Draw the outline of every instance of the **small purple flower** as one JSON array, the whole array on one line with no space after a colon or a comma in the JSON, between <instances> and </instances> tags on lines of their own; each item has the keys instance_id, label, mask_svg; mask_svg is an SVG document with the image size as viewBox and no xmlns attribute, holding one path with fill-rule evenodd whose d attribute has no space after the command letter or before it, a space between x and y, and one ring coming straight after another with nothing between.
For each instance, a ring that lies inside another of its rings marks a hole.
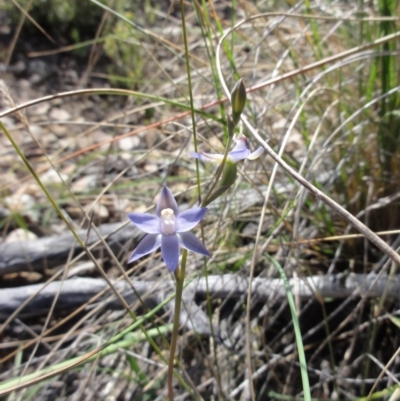
<instances>
[{"instance_id":1,"label":"small purple flower","mask_svg":"<svg viewBox=\"0 0 400 401\"><path fill-rule=\"evenodd\" d=\"M129 258L128 263L132 262L154 251L161 246L161 250L163 259L170 271L174 272L178 266L179 258L179 248L180 246L186 249L209 257L210 254L198 238L188 231L197 225L203 218L208 208L201 207L189 209L181 213L178 210L178 206L172 193L165 185L162 190L157 204L155 216L147 213L130 213L128 216L132 223L148 234L142 240L138 245Z\"/></svg>"},{"instance_id":2,"label":"small purple flower","mask_svg":"<svg viewBox=\"0 0 400 401\"><path fill-rule=\"evenodd\" d=\"M239 135L233 138L236 144L232 150L228 154L227 160L233 163L237 163L242 160L246 159L251 160L257 159L261 155L264 150L264 147L259 147L256 151L252 152L250 151L248 143L248 139L243 135ZM199 159L203 161L215 163L221 163L223 159L223 154L213 154L202 152L199 153L191 152L190 155L195 158Z\"/></svg>"}]
</instances>

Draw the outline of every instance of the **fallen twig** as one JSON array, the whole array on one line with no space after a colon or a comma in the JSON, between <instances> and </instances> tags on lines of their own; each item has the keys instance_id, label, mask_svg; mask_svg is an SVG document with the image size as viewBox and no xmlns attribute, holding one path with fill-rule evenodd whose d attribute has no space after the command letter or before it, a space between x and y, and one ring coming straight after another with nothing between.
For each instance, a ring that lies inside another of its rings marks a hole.
<instances>
[{"instance_id":1,"label":"fallen twig","mask_svg":"<svg viewBox=\"0 0 400 401\"><path fill-rule=\"evenodd\" d=\"M59 293L56 310L68 311L80 306L88 301L99 292L106 289L108 285L105 280L98 278L81 278L77 277L63 282L59 281L53 282L47 285L38 284L0 290L0 318L5 319L25 301L30 296L37 294L23 310L21 314L40 315L47 311L55 295ZM346 298L352 295L370 298L381 297L385 291L385 297L393 299L400 299L400 275L390 278L386 275L378 276L374 274L351 274L347 276L340 275L328 276L312 276L304 278L291 278L289 283L293 293L300 298L305 299L315 297L319 299L328 298ZM211 297L225 299L229 297L236 299L246 294L248 289L248 278L228 274L220 276L216 275L198 278L191 282L184 291L184 300L185 308L180 319L182 324L200 334L210 334L209 320L206 315L195 302L195 297L205 297L207 292L207 282ZM157 305L165 300L174 290L175 286L173 280L148 281L132 280L132 284L145 303L150 307ZM286 293L282 279L276 279L254 278L252 286L253 300L260 302L266 302L270 299L286 299ZM120 281L114 285L124 298L128 304L133 304L137 299L131 288L130 284L125 281ZM117 299L112 295L101 299L108 308L118 308L122 307ZM166 306L169 310L173 311L173 301Z\"/></svg>"}]
</instances>

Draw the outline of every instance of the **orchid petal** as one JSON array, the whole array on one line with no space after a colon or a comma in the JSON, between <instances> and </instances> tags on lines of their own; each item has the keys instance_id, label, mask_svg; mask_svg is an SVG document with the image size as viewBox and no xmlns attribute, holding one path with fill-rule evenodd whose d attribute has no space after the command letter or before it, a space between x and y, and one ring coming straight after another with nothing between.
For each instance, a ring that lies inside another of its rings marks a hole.
<instances>
[{"instance_id":1,"label":"orchid petal","mask_svg":"<svg viewBox=\"0 0 400 401\"><path fill-rule=\"evenodd\" d=\"M258 149L253 152L248 156L247 157L248 160L254 160L258 158L264 151L264 149L263 147L259 147Z\"/></svg>"},{"instance_id":2,"label":"orchid petal","mask_svg":"<svg viewBox=\"0 0 400 401\"><path fill-rule=\"evenodd\" d=\"M248 139L243 135L240 135L235 138L234 139L235 143L236 143L233 149L231 150L234 151L248 149L249 149L248 143Z\"/></svg>"},{"instance_id":3,"label":"orchid petal","mask_svg":"<svg viewBox=\"0 0 400 401\"><path fill-rule=\"evenodd\" d=\"M193 228L202 220L204 216L207 211L207 208L200 207L198 208L193 208L185 211L179 214L177 218L177 232L184 232L188 231Z\"/></svg>"},{"instance_id":4,"label":"orchid petal","mask_svg":"<svg viewBox=\"0 0 400 401\"><path fill-rule=\"evenodd\" d=\"M171 235L163 235L161 241L161 247L162 255L163 259L169 270L173 273L176 269L178 265L179 259L179 243L176 233Z\"/></svg>"},{"instance_id":5,"label":"orchid petal","mask_svg":"<svg viewBox=\"0 0 400 401\"><path fill-rule=\"evenodd\" d=\"M199 153L191 152L190 155L191 156L200 160L204 162L219 163L221 163L223 159L223 155L219 154L204 153L204 152Z\"/></svg>"},{"instance_id":6,"label":"orchid petal","mask_svg":"<svg viewBox=\"0 0 400 401\"><path fill-rule=\"evenodd\" d=\"M156 210L156 214L159 218L161 215L161 211L165 209L172 209L176 217L178 213L178 206L174 197L171 191L165 186L164 186L160 194L157 205Z\"/></svg>"},{"instance_id":7,"label":"orchid petal","mask_svg":"<svg viewBox=\"0 0 400 401\"><path fill-rule=\"evenodd\" d=\"M251 153L249 149L247 148L240 150L234 150L229 152L228 155L229 159L234 163L236 163L247 158L250 154Z\"/></svg>"},{"instance_id":8,"label":"orchid petal","mask_svg":"<svg viewBox=\"0 0 400 401\"><path fill-rule=\"evenodd\" d=\"M178 236L179 244L184 248L191 251L201 254L205 256L211 256L210 254L200 240L193 234L189 232L183 232L178 234Z\"/></svg>"},{"instance_id":9,"label":"orchid petal","mask_svg":"<svg viewBox=\"0 0 400 401\"><path fill-rule=\"evenodd\" d=\"M147 234L141 241L131 255L128 261L128 263L130 263L152 252L158 248L160 246L161 242L161 234Z\"/></svg>"},{"instance_id":10,"label":"orchid petal","mask_svg":"<svg viewBox=\"0 0 400 401\"><path fill-rule=\"evenodd\" d=\"M129 213L127 216L137 227L146 233L151 234L159 234L160 232L160 223L159 218L153 215L146 213Z\"/></svg>"}]
</instances>

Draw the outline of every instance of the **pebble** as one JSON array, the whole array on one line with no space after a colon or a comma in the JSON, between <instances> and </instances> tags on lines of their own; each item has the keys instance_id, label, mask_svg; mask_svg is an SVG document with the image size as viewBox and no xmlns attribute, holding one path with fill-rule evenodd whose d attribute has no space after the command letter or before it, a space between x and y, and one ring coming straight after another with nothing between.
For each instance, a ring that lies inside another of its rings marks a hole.
<instances>
[{"instance_id":1,"label":"pebble","mask_svg":"<svg viewBox=\"0 0 400 401\"><path fill-rule=\"evenodd\" d=\"M83 136L79 136L77 139L77 143L80 148L83 148L90 147L96 144L107 141L111 141L112 140L112 136L107 134L104 132L100 130L96 130L94 131L89 133ZM110 147L110 143L107 143L100 146L99 147L100 150L104 151L108 151Z\"/></svg>"},{"instance_id":2,"label":"pebble","mask_svg":"<svg viewBox=\"0 0 400 401\"><path fill-rule=\"evenodd\" d=\"M76 276L83 276L91 274L96 271L96 267L94 263L92 261L88 261L86 262L80 263L77 265L69 268L67 273L67 277L70 278Z\"/></svg>"},{"instance_id":3,"label":"pebble","mask_svg":"<svg viewBox=\"0 0 400 401\"><path fill-rule=\"evenodd\" d=\"M148 163L147 162L143 168L147 173L153 173L158 171L159 169L159 168L158 164L149 162Z\"/></svg>"},{"instance_id":4,"label":"pebble","mask_svg":"<svg viewBox=\"0 0 400 401\"><path fill-rule=\"evenodd\" d=\"M28 217L32 222L38 222L40 217L40 211L36 207L36 202L33 196L25 193L21 194L16 193L11 196L9 196L4 199L7 206L10 211L19 213L24 216Z\"/></svg>"},{"instance_id":5,"label":"pebble","mask_svg":"<svg viewBox=\"0 0 400 401\"><path fill-rule=\"evenodd\" d=\"M79 78L78 74L74 69L70 69L66 71L65 70L64 77L65 81L69 83L70 84L75 84L78 82Z\"/></svg>"},{"instance_id":6,"label":"pebble","mask_svg":"<svg viewBox=\"0 0 400 401\"><path fill-rule=\"evenodd\" d=\"M69 177L65 174L61 173L57 173L57 171L53 169L50 169L41 175L41 179L42 183L46 185L53 184L61 184L67 180L68 178Z\"/></svg>"},{"instance_id":7,"label":"pebble","mask_svg":"<svg viewBox=\"0 0 400 401\"><path fill-rule=\"evenodd\" d=\"M5 237L4 242L7 243L12 243L26 241L30 240L34 240L38 238L37 235L30 231L20 228L19 228L12 231Z\"/></svg>"},{"instance_id":8,"label":"pebble","mask_svg":"<svg viewBox=\"0 0 400 401\"><path fill-rule=\"evenodd\" d=\"M33 207L35 205L35 201L33 197L31 195L25 194L15 194L11 196L9 196L4 199L8 207L11 211L15 211L18 212L23 210L29 208Z\"/></svg>"},{"instance_id":9,"label":"pebble","mask_svg":"<svg viewBox=\"0 0 400 401\"><path fill-rule=\"evenodd\" d=\"M2 122L6 127L9 130L13 129L15 125L14 123L14 119L6 116L2 118Z\"/></svg>"},{"instance_id":10,"label":"pebble","mask_svg":"<svg viewBox=\"0 0 400 401\"><path fill-rule=\"evenodd\" d=\"M50 119L57 121L66 121L71 119L71 117L70 113L63 109L59 108L53 108L50 112Z\"/></svg>"},{"instance_id":11,"label":"pebble","mask_svg":"<svg viewBox=\"0 0 400 401\"><path fill-rule=\"evenodd\" d=\"M50 105L47 101L46 103L42 103L29 108L29 113L32 115L41 116L47 114L50 108Z\"/></svg>"},{"instance_id":12,"label":"pebble","mask_svg":"<svg viewBox=\"0 0 400 401\"><path fill-rule=\"evenodd\" d=\"M138 204L140 205L135 204L131 206L128 211L130 213L148 213L149 207L143 204ZM155 201L154 203L156 203Z\"/></svg>"},{"instance_id":13,"label":"pebble","mask_svg":"<svg viewBox=\"0 0 400 401\"><path fill-rule=\"evenodd\" d=\"M49 124L48 127L51 133L55 134L58 137L60 137L68 133L68 128L66 124Z\"/></svg>"},{"instance_id":14,"label":"pebble","mask_svg":"<svg viewBox=\"0 0 400 401\"><path fill-rule=\"evenodd\" d=\"M38 138L42 136L43 132L43 130L41 126L32 124L29 127L30 131L34 137Z\"/></svg>"},{"instance_id":15,"label":"pebble","mask_svg":"<svg viewBox=\"0 0 400 401\"><path fill-rule=\"evenodd\" d=\"M112 139L113 138L112 135L108 134L103 131L99 130L98 130L91 132L91 136L93 137L95 143L98 143L107 142L109 143L105 143L98 148L99 150L104 151L108 151L110 147L110 142Z\"/></svg>"},{"instance_id":16,"label":"pebble","mask_svg":"<svg viewBox=\"0 0 400 401\"><path fill-rule=\"evenodd\" d=\"M74 182L72 183L71 188L73 192L81 192L86 193L95 188L97 184L97 175L91 174L93 175L87 175L80 178Z\"/></svg>"},{"instance_id":17,"label":"pebble","mask_svg":"<svg viewBox=\"0 0 400 401\"><path fill-rule=\"evenodd\" d=\"M102 222L106 221L109 217L109 212L106 206L105 206L100 203L96 203L95 205L91 204L84 206L84 210L88 213L89 217L93 214L93 217L97 224L98 221Z\"/></svg>"},{"instance_id":18,"label":"pebble","mask_svg":"<svg viewBox=\"0 0 400 401\"><path fill-rule=\"evenodd\" d=\"M19 92L19 97L18 99L19 103L23 103L30 100L30 92L31 86L32 86L30 81L26 79L19 79L16 83L16 88L15 90Z\"/></svg>"},{"instance_id":19,"label":"pebble","mask_svg":"<svg viewBox=\"0 0 400 401\"><path fill-rule=\"evenodd\" d=\"M118 142L118 145L121 151L129 151L135 148L137 148L140 143L140 141L139 137L135 136L131 136L120 139Z\"/></svg>"},{"instance_id":20,"label":"pebble","mask_svg":"<svg viewBox=\"0 0 400 401\"><path fill-rule=\"evenodd\" d=\"M113 196L113 206L114 212L123 214L121 213L131 212L130 208L129 210L130 203L128 199L126 199L119 197L115 196L114 198ZM143 211L142 209L141 212Z\"/></svg>"}]
</instances>

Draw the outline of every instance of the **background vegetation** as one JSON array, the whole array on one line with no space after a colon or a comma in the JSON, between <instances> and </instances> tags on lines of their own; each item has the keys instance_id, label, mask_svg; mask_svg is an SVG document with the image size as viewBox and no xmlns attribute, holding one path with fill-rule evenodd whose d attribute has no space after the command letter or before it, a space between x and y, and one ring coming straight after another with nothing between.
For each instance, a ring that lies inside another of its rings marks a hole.
<instances>
[{"instance_id":1,"label":"background vegetation","mask_svg":"<svg viewBox=\"0 0 400 401\"><path fill-rule=\"evenodd\" d=\"M195 164L188 154L195 149L222 153L227 139L226 118L229 108L222 82L230 88L242 76L248 90L245 114L256 131L291 167L369 227L395 249L399 248L400 195L400 124L399 1L389 0L370 2L322 1L185 1L183 19L179 2L71 1L2 1L0 62L3 81L0 118L16 144L1 135L0 188L2 241L7 245L22 228L22 239L49 237L113 223L127 224L126 213L151 209L164 182L176 195L182 209L195 204L215 176L216 166ZM166 306L156 311L140 302L130 303L130 312L120 306L111 308L105 298L90 301L81 309L57 306L57 296L48 310L2 316L0 359L0 394L10 394L4 399L69 400L162 400L166 398L165 383L170 334L170 309ZM203 226L197 232L214 256L206 264L197 255L189 254L187 278L230 273L233 277L271 279L280 277L279 266L289 278L332 275L332 280L343 280L354 274L397 275L398 266L320 200L311 195L279 167L273 174L275 162L265 153L259 160L238 165L240 176L225 197L211 205ZM196 301L215 328L203 336L183 328L179 342L176 399L232 400L304 398L292 318L287 300L277 295L261 300L244 292L238 297L197 296ZM319 399L398 398L400 370L399 298L359 296L357 292L345 298L317 296L306 299L295 297L312 396ZM1 289L87 277L115 279L130 277L133 287L137 281L166 282L172 279L157 253L130 267L125 263L139 238L137 233L110 250L102 240L93 249L95 261L85 252L75 254L80 241L71 241L69 254L55 266L35 268L1 275ZM5 110L46 95L56 96L9 114ZM241 125L252 149L260 146L253 134ZM244 20L221 44L220 54L216 48L224 32ZM108 342L115 344L100 354L89 354ZM22 389L32 373L38 373L39 380ZM77 367L67 365L79 356L85 362ZM184 47L183 26L187 29L188 51ZM48 369L57 374L49 378L40 375ZM190 81L185 57L190 59ZM37 177L27 169L27 160ZM252 356L249 364L246 345Z\"/></svg>"}]
</instances>

